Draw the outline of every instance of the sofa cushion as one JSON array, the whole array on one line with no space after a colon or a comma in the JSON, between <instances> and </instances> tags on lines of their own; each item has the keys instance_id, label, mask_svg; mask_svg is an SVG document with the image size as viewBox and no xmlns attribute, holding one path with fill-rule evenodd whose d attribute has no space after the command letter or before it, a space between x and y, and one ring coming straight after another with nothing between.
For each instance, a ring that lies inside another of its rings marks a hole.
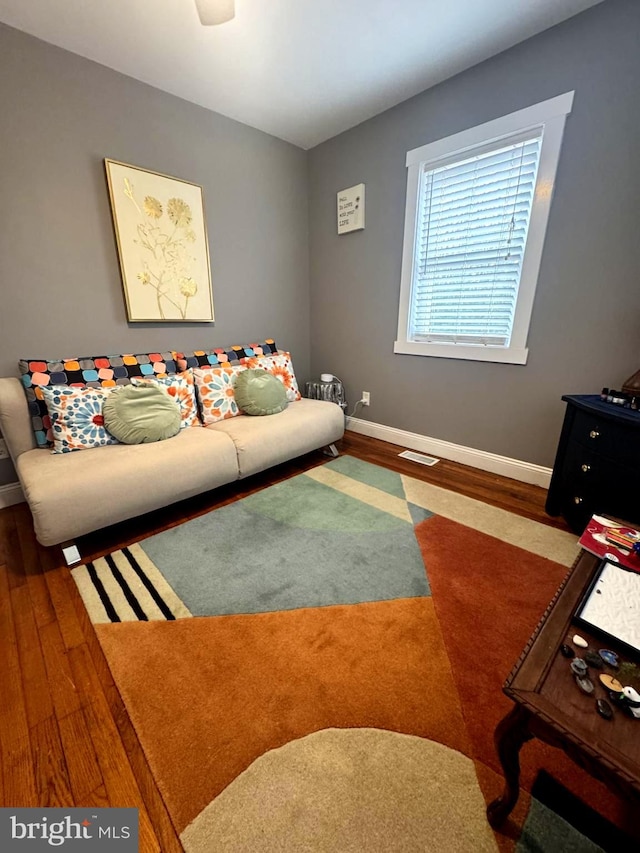
<instances>
[{"instance_id":1,"label":"sofa cushion","mask_svg":"<svg viewBox=\"0 0 640 853\"><path fill-rule=\"evenodd\" d=\"M237 364L232 366L206 369L193 368L193 372L202 421L206 425L212 424L218 421L234 417L241 414L235 399L234 383L239 373L247 370L244 366Z\"/></svg>"},{"instance_id":2,"label":"sofa cushion","mask_svg":"<svg viewBox=\"0 0 640 853\"><path fill-rule=\"evenodd\" d=\"M103 404L114 389L108 388L80 388L61 385L53 385L41 389L49 412L54 443L52 453L65 453L110 445L116 443L117 439L107 431L104 425Z\"/></svg>"},{"instance_id":3,"label":"sofa cushion","mask_svg":"<svg viewBox=\"0 0 640 853\"><path fill-rule=\"evenodd\" d=\"M276 376L286 388L287 395L287 399L291 402L299 400L301 396L294 371L290 353L286 352L282 352L260 357L249 357L242 359L242 363L248 368L255 369L262 369Z\"/></svg>"},{"instance_id":4,"label":"sofa cushion","mask_svg":"<svg viewBox=\"0 0 640 853\"><path fill-rule=\"evenodd\" d=\"M283 411L268 418L258 418L242 415L218 422L206 427L205 432L223 432L232 439L236 447L240 477L245 477L338 440L344 435L344 416L340 406L330 402L303 398L290 404Z\"/></svg>"},{"instance_id":5,"label":"sofa cushion","mask_svg":"<svg viewBox=\"0 0 640 853\"><path fill-rule=\"evenodd\" d=\"M229 366L239 363L243 358L260 356L277 352L277 348L274 340L268 339L263 342L240 346L236 345L229 347L206 350L199 350L192 352L173 352L174 359L180 372L189 368L205 368L217 366Z\"/></svg>"},{"instance_id":6,"label":"sofa cushion","mask_svg":"<svg viewBox=\"0 0 640 853\"><path fill-rule=\"evenodd\" d=\"M134 385L113 389L105 400L103 406L104 425L108 432L123 444L137 444L163 441L176 435L181 429L181 415L178 403L171 397L166 389L154 385L148 384L140 386Z\"/></svg>"},{"instance_id":7,"label":"sofa cushion","mask_svg":"<svg viewBox=\"0 0 640 853\"><path fill-rule=\"evenodd\" d=\"M275 414L282 411L287 405L287 392L282 382L272 374L264 370L246 369L238 374L235 381L234 391L236 403L242 412L250 416L263 416Z\"/></svg>"},{"instance_id":8,"label":"sofa cushion","mask_svg":"<svg viewBox=\"0 0 640 853\"><path fill-rule=\"evenodd\" d=\"M134 445L115 444L78 453L52 454L42 449L32 449L21 454L17 460L17 471L27 500L33 514L36 536L43 545L52 545L177 502L233 481L238 478L237 457L233 442L224 433L213 433L204 429L182 429L171 441Z\"/></svg>"},{"instance_id":9,"label":"sofa cushion","mask_svg":"<svg viewBox=\"0 0 640 853\"><path fill-rule=\"evenodd\" d=\"M129 383L133 376L163 376L177 371L172 352L157 353L94 356L87 357L67 358L59 360L33 359L21 359L18 363L28 403L37 445L42 447L51 446L53 442L50 419L41 389L51 385L63 385L79 387L110 387Z\"/></svg>"},{"instance_id":10,"label":"sofa cushion","mask_svg":"<svg viewBox=\"0 0 640 853\"><path fill-rule=\"evenodd\" d=\"M135 385L143 385L148 383L160 386L166 389L171 396L177 401L181 412L181 428L196 426L202 425L199 419L193 373L191 369L182 373L169 375L164 377L144 378L132 378L131 383Z\"/></svg>"}]
</instances>

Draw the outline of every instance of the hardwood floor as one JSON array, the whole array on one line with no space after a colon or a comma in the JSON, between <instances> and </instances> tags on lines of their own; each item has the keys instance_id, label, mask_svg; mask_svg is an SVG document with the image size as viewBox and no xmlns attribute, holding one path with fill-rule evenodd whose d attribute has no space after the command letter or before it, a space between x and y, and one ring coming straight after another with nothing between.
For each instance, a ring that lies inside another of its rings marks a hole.
<instances>
[{"instance_id":1,"label":"hardwood floor","mask_svg":"<svg viewBox=\"0 0 640 853\"><path fill-rule=\"evenodd\" d=\"M171 853L182 849L108 668L93 629L59 548L45 548L37 543L26 503L0 510L0 659L3 663L0 703L0 805L8 806L134 806L140 809L140 850ZM552 526L568 529L561 520L550 519L544 512L546 490L443 460L431 469L397 457L400 447L347 432L340 451L473 497ZM162 530L327 461L320 453L313 453L241 482L82 538L77 543L85 561Z\"/></svg>"}]
</instances>

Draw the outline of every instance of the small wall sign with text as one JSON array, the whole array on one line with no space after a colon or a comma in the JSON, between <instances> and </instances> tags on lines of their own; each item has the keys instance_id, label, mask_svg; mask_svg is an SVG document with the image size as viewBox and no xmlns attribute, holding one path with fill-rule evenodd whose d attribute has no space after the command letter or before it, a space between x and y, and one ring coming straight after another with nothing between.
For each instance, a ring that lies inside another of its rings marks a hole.
<instances>
[{"instance_id":1,"label":"small wall sign with text","mask_svg":"<svg viewBox=\"0 0 640 853\"><path fill-rule=\"evenodd\" d=\"M342 234L358 230L363 230L365 226L365 187L364 182L337 192L337 230L338 234Z\"/></svg>"}]
</instances>

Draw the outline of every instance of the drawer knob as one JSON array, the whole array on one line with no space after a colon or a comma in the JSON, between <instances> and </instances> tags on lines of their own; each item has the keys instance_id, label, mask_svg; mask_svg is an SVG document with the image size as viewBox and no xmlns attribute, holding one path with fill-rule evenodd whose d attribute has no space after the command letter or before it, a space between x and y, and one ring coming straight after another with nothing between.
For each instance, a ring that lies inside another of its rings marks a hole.
<instances>
[{"instance_id":1,"label":"drawer knob","mask_svg":"<svg viewBox=\"0 0 640 853\"><path fill-rule=\"evenodd\" d=\"M583 502L583 498L578 496L575 496L573 499L574 503L577 505L581 504Z\"/></svg>"},{"instance_id":2,"label":"drawer knob","mask_svg":"<svg viewBox=\"0 0 640 853\"><path fill-rule=\"evenodd\" d=\"M591 466L590 465L585 463L586 464L582 464L581 467L582 472L586 473L591 470Z\"/></svg>"},{"instance_id":3,"label":"drawer knob","mask_svg":"<svg viewBox=\"0 0 640 853\"><path fill-rule=\"evenodd\" d=\"M598 438L600 434L598 430L591 430L589 434L590 438L594 439Z\"/></svg>"}]
</instances>

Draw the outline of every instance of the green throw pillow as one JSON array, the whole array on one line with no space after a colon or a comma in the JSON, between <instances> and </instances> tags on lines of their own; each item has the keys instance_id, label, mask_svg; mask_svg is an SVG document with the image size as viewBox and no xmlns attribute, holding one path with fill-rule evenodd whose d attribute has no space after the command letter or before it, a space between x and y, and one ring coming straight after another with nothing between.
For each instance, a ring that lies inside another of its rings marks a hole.
<instances>
[{"instance_id":1,"label":"green throw pillow","mask_svg":"<svg viewBox=\"0 0 640 853\"><path fill-rule=\"evenodd\" d=\"M235 400L240 410L247 415L258 416L274 414L282 411L287 405L286 389L284 385L276 376L261 369L248 369L239 373L235 381L234 388Z\"/></svg>"},{"instance_id":2,"label":"green throw pillow","mask_svg":"<svg viewBox=\"0 0 640 853\"><path fill-rule=\"evenodd\" d=\"M181 427L181 415L179 405L164 388L150 384L142 386L129 385L114 389L105 399L103 406L104 425L107 431L123 444L136 444L154 442L169 438L177 434Z\"/></svg>"}]
</instances>

